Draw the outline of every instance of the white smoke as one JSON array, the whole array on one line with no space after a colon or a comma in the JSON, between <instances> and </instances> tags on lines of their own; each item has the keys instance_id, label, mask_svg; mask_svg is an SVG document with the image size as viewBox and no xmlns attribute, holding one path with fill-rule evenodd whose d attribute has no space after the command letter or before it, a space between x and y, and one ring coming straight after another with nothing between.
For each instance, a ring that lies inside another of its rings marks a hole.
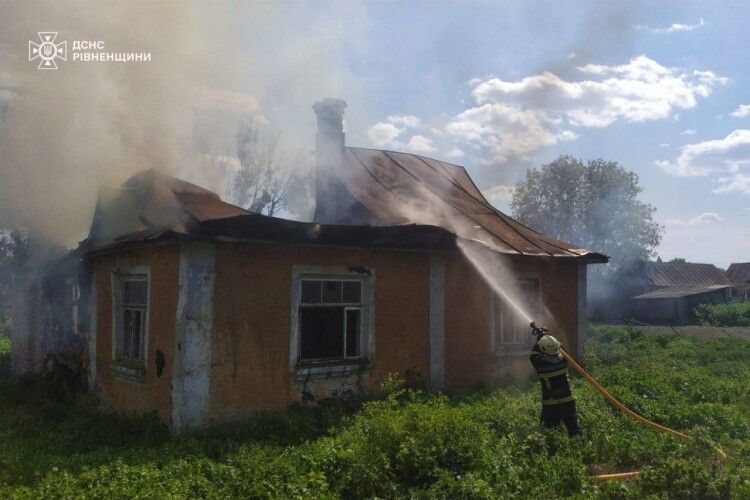
<instances>
[{"instance_id":1,"label":"white smoke","mask_svg":"<svg viewBox=\"0 0 750 500\"><path fill-rule=\"evenodd\" d=\"M71 247L86 234L100 185L118 184L137 171L153 168L200 182L210 189L221 189L227 179L206 173L207 157L235 154L237 125L250 115L265 116L273 133L281 133L281 142L293 157L301 150L309 154L314 148L315 126L311 103L328 94L353 99L367 91L365 84L350 73L339 45L345 39L350 51L365 46L357 34L362 23L362 7L355 5L289 7L272 3L217 3L195 4L173 1L147 2L73 2L37 3L14 1L0 3L0 228L19 226ZM58 41L68 41L68 61L60 61L58 71L37 71L37 63L27 61L28 40L36 40L38 31L58 31ZM102 41L106 52L151 52L151 62L129 63L71 61L72 41ZM327 22L334 7L340 19L348 19L352 24Z\"/></svg>"}]
</instances>

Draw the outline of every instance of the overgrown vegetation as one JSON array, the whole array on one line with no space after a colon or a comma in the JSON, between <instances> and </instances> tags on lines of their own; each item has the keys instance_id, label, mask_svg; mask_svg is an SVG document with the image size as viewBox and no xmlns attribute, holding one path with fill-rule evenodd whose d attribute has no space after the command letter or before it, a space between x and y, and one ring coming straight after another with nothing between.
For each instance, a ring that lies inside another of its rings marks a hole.
<instances>
[{"instance_id":1,"label":"overgrown vegetation","mask_svg":"<svg viewBox=\"0 0 750 500\"><path fill-rule=\"evenodd\" d=\"M700 325L724 327L722 326L750 326L750 302L732 302L725 304L701 304L695 310L695 315Z\"/></svg>"},{"instance_id":2,"label":"overgrown vegetation","mask_svg":"<svg viewBox=\"0 0 750 500\"><path fill-rule=\"evenodd\" d=\"M389 397L352 409L333 403L314 410L297 406L282 414L262 415L235 427L180 439L171 437L153 416L134 418L98 411L90 399L80 398L73 403L48 398L49 387L37 380L5 381L0 392L0 497L113 497L412 497L421 498L574 497L639 498L750 498L750 343L732 337L702 342L681 336L647 334L629 327L595 327L584 359L588 367L613 393L631 407L654 420L690 433L695 438L687 443L643 427L612 409L580 379L573 382L585 435L569 440L562 429L546 431L538 426L538 387L532 386L452 399L405 388L392 379L388 382ZM630 482L594 483L589 474L643 469L641 477ZM710 447L713 442L727 451L729 459L722 462Z\"/></svg>"}]
</instances>

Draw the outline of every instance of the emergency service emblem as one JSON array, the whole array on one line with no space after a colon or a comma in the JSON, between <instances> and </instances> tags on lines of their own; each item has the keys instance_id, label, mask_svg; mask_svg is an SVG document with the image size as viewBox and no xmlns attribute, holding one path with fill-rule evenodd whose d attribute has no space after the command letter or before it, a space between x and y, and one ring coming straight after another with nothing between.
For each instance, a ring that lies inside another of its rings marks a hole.
<instances>
[{"instance_id":1,"label":"emergency service emblem","mask_svg":"<svg viewBox=\"0 0 750 500\"><path fill-rule=\"evenodd\" d=\"M40 59L39 64L37 69L42 70L54 70L58 69L56 58L67 62L67 42L65 41L55 45L55 40L58 34L57 32L38 32L40 43L29 41L28 49L29 53L29 61Z\"/></svg>"}]
</instances>

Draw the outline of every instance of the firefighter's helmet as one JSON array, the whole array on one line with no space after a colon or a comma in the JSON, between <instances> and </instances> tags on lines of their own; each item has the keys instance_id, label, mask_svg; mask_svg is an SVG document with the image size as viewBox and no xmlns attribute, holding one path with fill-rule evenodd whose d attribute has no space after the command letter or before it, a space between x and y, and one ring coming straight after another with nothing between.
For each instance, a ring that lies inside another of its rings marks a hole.
<instances>
[{"instance_id":1,"label":"firefighter's helmet","mask_svg":"<svg viewBox=\"0 0 750 500\"><path fill-rule=\"evenodd\" d=\"M544 335L539 339L538 344L539 348L544 354L552 356L556 355L559 353L561 345L557 339L551 335Z\"/></svg>"}]
</instances>

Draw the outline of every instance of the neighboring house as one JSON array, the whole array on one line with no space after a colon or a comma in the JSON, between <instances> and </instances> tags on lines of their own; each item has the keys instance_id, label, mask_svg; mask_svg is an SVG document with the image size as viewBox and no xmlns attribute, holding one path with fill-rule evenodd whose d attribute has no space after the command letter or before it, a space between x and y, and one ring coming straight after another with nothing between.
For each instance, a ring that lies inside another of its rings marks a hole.
<instances>
[{"instance_id":1,"label":"neighboring house","mask_svg":"<svg viewBox=\"0 0 750 500\"><path fill-rule=\"evenodd\" d=\"M711 264L680 262L638 262L628 281L634 287L630 301L632 315L639 321L650 323L684 324L692 321L695 308L700 304L709 303L726 303L730 297L731 283L722 270Z\"/></svg>"},{"instance_id":2,"label":"neighboring house","mask_svg":"<svg viewBox=\"0 0 750 500\"><path fill-rule=\"evenodd\" d=\"M731 263L726 272L726 276L732 284L732 289L731 296L733 300L740 301L750 301L750 262L745 263Z\"/></svg>"},{"instance_id":3,"label":"neighboring house","mask_svg":"<svg viewBox=\"0 0 750 500\"><path fill-rule=\"evenodd\" d=\"M527 323L488 284L484 277L459 249L467 246L485 274L499 273L501 288L517 291L518 298L537 321L548 326L575 353L585 333L586 265L607 261L607 257L534 232L490 206L462 167L411 154L344 147L343 101L327 99L314 105L318 118L315 221L305 223L252 214L222 201L216 194L183 181L148 170L133 177L118 190L100 196L89 237L78 250L84 256L79 277L88 281L87 288L89 372L92 387L108 407L135 412L155 411L176 430L194 429L211 423L243 418L259 411L284 409L289 403L376 392L381 381L391 372L434 390L457 391L492 385L529 372L528 353L532 343Z\"/></svg>"}]
</instances>

